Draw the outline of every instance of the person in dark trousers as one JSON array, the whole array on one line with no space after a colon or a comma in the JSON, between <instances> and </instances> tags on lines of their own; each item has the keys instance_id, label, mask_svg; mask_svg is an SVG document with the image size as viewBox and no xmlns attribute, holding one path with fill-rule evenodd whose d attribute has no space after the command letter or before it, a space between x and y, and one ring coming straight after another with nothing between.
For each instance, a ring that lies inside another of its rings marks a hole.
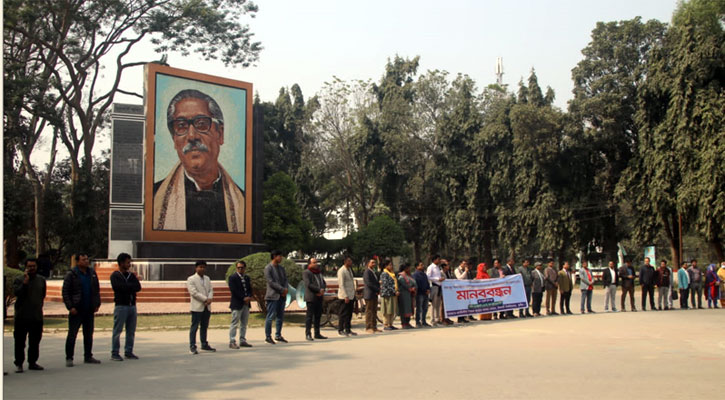
<instances>
[{"instance_id":1,"label":"person in dark trousers","mask_svg":"<svg viewBox=\"0 0 725 400\"><path fill-rule=\"evenodd\" d=\"M126 333L124 355L127 359L139 359L133 352L134 343L137 320L136 297L141 288L138 276L134 273L130 271L131 263L131 256L126 253L122 253L117 256L117 261L119 269L111 274L110 279L114 295L114 315L112 336L111 359L115 361L124 361L120 354L120 337L125 325Z\"/></svg>"},{"instance_id":2,"label":"person in dark trousers","mask_svg":"<svg viewBox=\"0 0 725 400\"><path fill-rule=\"evenodd\" d=\"M211 312L211 305L213 301L213 288L210 278L205 274L206 262L201 260L195 262L195 273L187 278L187 289L190 295L191 324L189 333L190 353L195 355L198 354L196 343L196 334L198 329L200 333L201 350L215 353L216 349L210 346L207 340L207 333Z\"/></svg>"},{"instance_id":3,"label":"person in dark trousers","mask_svg":"<svg viewBox=\"0 0 725 400\"><path fill-rule=\"evenodd\" d=\"M39 347L42 336L43 324L43 304L46 293L46 283L44 277L37 273L37 259L30 258L25 261L25 270L23 276L16 278L13 284L14 293L16 297L14 320L15 358L16 372L22 373L25 359L25 349L26 337L28 341L28 370L43 370L44 368L37 364L39 357Z\"/></svg>"},{"instance_id":4,"label":"person in dark trousers","mask_svg":"<svg viewBox=\"0 0 725 400\"><path fill-rule=\"evenodd\" d=\"M645 256L645 264L640 269L641 301L641 305L642 311L646 311L646 302L647 296L649 296L651 309L656 311L654 297L655 279L656 272L654 268L650 263L650 258Z\"/></svg>"},{"instance_id":5,"label":"person in dark trousers","mask_svg":"<svg viewBox=\"0 0 725 400\"><path fill-rule=\"evenodd\" d=\"M99 309L101 304L99 280L94 269L90 267L88 255L80 253L75 256L77 266L71 269L65 276L62 289L62 296L66 307L69 311L69 325L65 347L67 367L73 367L73 361L76 338L80 327L83 326L84 363L93 364L100 364L100 361L94 358L92 353L94 324L94 315Z\"/></svg>"},{"instance_id":6,"label":"person in dark trousers","mask_svg":"<svg viewBox=\"0 0 725 400\"><path fill-rule=\"evenodd\" d=\"M246 264L243 260L236 263L236 272L231 274L228 280L231 296L230 303L231 315L230 332L229 330L230 342L229 347L232 349L238 349L241 347L253 347L246 341L246 331L248 323L251 302L253 297L250 277L245 274L246 270ZM237 326L239 329L239 344L236 343Z\"/></svg>"},{"instance_id":7,"label":"person in dark trousers","mask_svg":"<svg viewBox=\"0 0 725 400\"><path fill-rule=\"evenodd\" d=\"M570 309L570 300L574 284L574 283L570 269L570 265L568 261L565 261L561 269L558 274L558 287L561 295L560 298L560 312L562 315L567 314L571 315L572 313Z\"/></svg>"},{"instance_id":8,"label":"person in dark trousers","mask_svg":"<svg viewBox=\"0 0 725 400\"><path fill-rule=\"evenodd\" d=\"M535 269L531 272L532 284L532 311L534 317L539 317L542 315L540 313L543 296L543 293L545 289L545 279L544 274L542 271L542 263L537 261L534 265L535 265Z\"/></svg>"},{"instance_id":9,"label":"person in dark trousers","mask_svg":"<svg viewBox=\"0 0 725 400\"><path fill-rule=\"evenodd\" d=\"M635 307L634 296L634 282L636 274L635 270L632 266L632 262L628 258L625 265L619 268L619 272L618 274L621 280L622 293L621 298L621 310L622 312L626 311L625 304L625 300L628 294L630 301L631 309L632 313L637 311Z\"/></svg>"},{"instance_id":10,"label":"person in dark trousers","mask_svg":"<svg viewBox=\"0 0 725 400\"><path fill-rule=\"evenodd\" d=\"M374 270L377 263L375 259L370 259L363 274L364 288L363 296L366 304L366 333L375 333L380 331L377 327L378 295L379 296L381 289L379 280Z\"/></svg>"},{"instance_id":11,"label":"person in dark trousers","mask_svg":"<svg viewBox=\"0 0 725 400\"><path fill-rule=\"evenodd\" d=\"M266 288L265 299L267 311L265 322L265 341L270 344L275 344L278 342L288 343L281 334L282 331L286 297L288 290L288 281L285 269L282 263L283 256L281 251L274 250L270 253L271 261L264 269L264 276L267 283ZM272 340L272 325L273 319L275 322L275 338Z\"/></svg>"},{"instance_id":12,"label":"person in dark trousers","mask_svg":"<svg viewBox=\"0 0 725 400\"><path fill-rule=\"evenodd\" d=\"M326 283L316 258L309 258L307 267L302 274L305 287L305 300L307 307L306 313L305 328L306 340L312 341L315 339L328 339L321 334L320 327L323 301L326 287ZM312 329L314 325L314 339L312 335Z\"/></svg>"},{"instance_id":13,"label":"person in dark trousers","mask_svg":"<svg viewBox=\"0 0 725 400\"><path fill-rule=\"evenodd\" d=\"M431 327L426 321L429 302L429 298L431 290L431 286L425 271L425 267L422 261L419 261L416 266L416 270L413 274L413 277L416 281L417 289L415 303L416 304L415 311L416 328L426 327Z\"/></svg>"},{"instance_id":14,"label":"person in dark trousers","mask_svg":"<svg viewBox=\"0 0 725 400\"><path fill-rule=\"evenodd\" d=\"M351 321L354 308L355 298L356 286L352 270L352 260L348 255L344 259L343 266L339 268L337 273L338 285L338 291L337 298L343 302L339 313L338 336L357 336L357 334L351 330Z\"/></svg>"}]
</instances>

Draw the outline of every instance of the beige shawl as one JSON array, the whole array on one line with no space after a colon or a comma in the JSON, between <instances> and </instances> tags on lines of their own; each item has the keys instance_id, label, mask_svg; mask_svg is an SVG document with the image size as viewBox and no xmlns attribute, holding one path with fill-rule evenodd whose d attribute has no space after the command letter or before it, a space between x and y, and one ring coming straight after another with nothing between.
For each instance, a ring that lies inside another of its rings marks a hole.
<instances>
[{"instance_id":1,"label":"beige shawl","mask_svg":"<svg viewBox=\"0 0 725 400\"><path fill-rule=\"evenodd\" d=\"M163 230L186 231L186 206L184 176L184 171L179 161L174 167L171 172L162 182L154 196L153 207L153 230ZM245 196L234 182L229 174L220 166L224 198L226 219L229 232L245 232Z\"/></svg>"}]
</instances>

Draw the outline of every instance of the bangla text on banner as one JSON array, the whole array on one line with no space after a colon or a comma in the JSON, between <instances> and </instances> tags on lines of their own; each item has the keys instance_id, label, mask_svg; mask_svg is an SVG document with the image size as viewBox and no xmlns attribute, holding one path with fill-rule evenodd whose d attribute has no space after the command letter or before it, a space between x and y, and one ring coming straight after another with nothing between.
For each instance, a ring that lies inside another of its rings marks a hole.
<instances>
[{"instance_id":1,"label":"bangla text on banner","mask_svg":"<svg viewBox=\"0 0 725 400\"><path fill-rule=\"evenodd\" d=\"M442 282L442 291L446 317L455 317L513 310L527 308L528 304L521 274L516 274L497 279L479 280L446 280Z\"/></svg>"}]
</instances>

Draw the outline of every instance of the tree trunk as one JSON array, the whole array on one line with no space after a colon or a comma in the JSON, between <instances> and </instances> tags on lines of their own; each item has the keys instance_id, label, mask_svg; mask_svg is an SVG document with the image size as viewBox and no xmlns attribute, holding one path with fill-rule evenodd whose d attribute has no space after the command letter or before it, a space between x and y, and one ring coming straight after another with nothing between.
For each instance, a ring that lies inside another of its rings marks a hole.
<instances>
[{"instance_id":1,"label":"tree trunk","mask_svg":"<svg viewBox=\"0 0 725 400\"><path fill-rule=\"evenodd\" d=\"M719 238L715 237L714 239L708 242L718 258L718 261L721 262L725 261L725 254L722 241ZM723 295L722 293L721 296Z\"/></svg>"},{"instance_id":2,"label":"tree trunk","mask_svg":"<svg viewBox=\"0 0 725 400\"><path fill-rule=\"evenodd\" d=\"M4 266L12 268L17 268L20 260L18 258L18 239L17 234L13 233L6 237L3 243L4 247Z\"/></svg>"}]
</instances>

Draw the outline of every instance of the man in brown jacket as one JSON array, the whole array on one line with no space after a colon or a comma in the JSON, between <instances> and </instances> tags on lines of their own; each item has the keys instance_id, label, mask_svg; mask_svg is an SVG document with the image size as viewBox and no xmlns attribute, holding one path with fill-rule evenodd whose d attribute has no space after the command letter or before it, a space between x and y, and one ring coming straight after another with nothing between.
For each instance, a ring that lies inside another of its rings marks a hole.
<instances>
[{"instance_id":1,"label":"man in brown jacket","mask_svg":"<svg viewBox=\"0 0 725 400\"><path fill-rule=\"evenodd\" d=\"M561 294L560 303L560 314L573 314L570 310L570 299L573 287L573 281L570 269L569 262L565 261L563 265L562 269L558 274L558 287Z\"/></svg>"}]
</instances>

